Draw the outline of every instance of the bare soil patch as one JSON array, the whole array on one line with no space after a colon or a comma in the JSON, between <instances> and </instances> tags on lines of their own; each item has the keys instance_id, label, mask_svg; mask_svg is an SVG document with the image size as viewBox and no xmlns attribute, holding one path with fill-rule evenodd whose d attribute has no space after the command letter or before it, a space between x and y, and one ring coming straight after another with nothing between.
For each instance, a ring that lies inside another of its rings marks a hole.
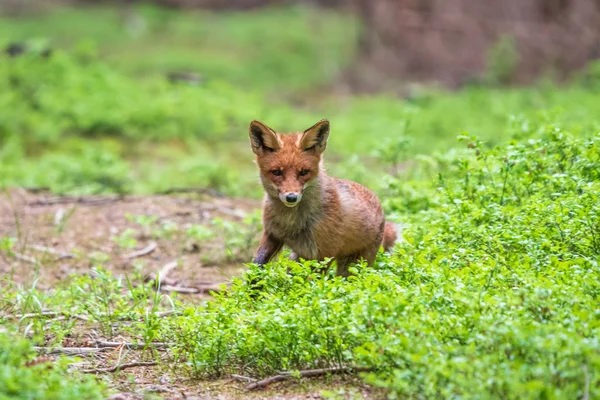
<instances>
[{"instance_id":1,"label":"bare soil patch","mask_svg":"<svg viewBox=\"0 0 600 400\"><path fill-rule=\"evenodd\" d=\"M198 240L186 233L194 226L214 230L214 219L240 224L246 216L260 208L259 201L221 198L194 194L182 196L127 196L57 197L47 193L34 193L21 189L13 189L0 196L0 236L16 239L15 256L0 254L0 273L18 283L27 284L38 278L38 288L48 288L71 274L87 274L94 264L99 264L116 275L131 273L136 263L143 263L145 272L153 276L169 263L177 263L169 272L169 282L184 287L205 287L224 282L244 269L243 263L251 261L252 242L230 255L224 254L224 238L217 233L212 237ZM132 220L132 217L153 218L152 224L143 225ZM259 233L250 231L254 239Z\"/></svg>"}]
</instances>

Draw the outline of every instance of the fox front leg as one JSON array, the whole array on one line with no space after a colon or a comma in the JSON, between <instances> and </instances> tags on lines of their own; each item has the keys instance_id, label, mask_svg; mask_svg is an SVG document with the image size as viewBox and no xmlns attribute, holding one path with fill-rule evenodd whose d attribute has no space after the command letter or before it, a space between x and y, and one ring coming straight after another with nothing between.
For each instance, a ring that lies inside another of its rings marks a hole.
<instances>
[{"instance_id":1,"label":"fox front leg","mask_svg":"<svg viewBox=\"0 0 600 400\"><path fill-rule=\"evenodd\" d=\"M277 239L271 235L264 231L261 241L260 245L257 251L253 262L261 266L267 263L280 251L283 246L283 242Z\"/></svg>"}]
</instances>

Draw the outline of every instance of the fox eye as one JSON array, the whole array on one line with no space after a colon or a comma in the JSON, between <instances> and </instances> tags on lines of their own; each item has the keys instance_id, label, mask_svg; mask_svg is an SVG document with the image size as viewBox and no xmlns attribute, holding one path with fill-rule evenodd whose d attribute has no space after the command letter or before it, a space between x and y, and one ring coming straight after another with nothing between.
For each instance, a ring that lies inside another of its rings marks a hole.
<instances>
[{"instance_id":1,"label":"fox eye","mask_svg":"<svg viewBox=\"0 0 600 400\"><path fill-rule=\"evenodd\" d=\"M306 176L309 172L310 174L310 170L308 169L302 169L299 173L300 176Z\"/></svg>"},{"instance_id":2,"label":"fox eye","mask_svg":"<svg viewBox=\"0 0 600 400\"><path fill-rule=\"evenodd\" d=\"M276 176L282 176L283 174L283 172L279 169L274 169L276 170L272 170L271 173Z\"/></svg>"}]
</instances>

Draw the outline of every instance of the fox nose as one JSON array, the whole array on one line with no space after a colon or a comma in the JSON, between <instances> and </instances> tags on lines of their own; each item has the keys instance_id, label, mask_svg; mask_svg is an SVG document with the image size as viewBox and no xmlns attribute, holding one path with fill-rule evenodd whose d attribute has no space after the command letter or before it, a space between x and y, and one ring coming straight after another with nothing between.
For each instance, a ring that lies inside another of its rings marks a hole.
<instances>
[{"instance_id":1,"label":"fox nose","mask_svg":"<svg viewBox=\"0 0 600 400\"><path fill-rule=\"evenodd\" d=\"M288 203L294 203L296 202L298 198L297 194L293 193L288 193L285 198Z\"/></svg>"}]
</instances>

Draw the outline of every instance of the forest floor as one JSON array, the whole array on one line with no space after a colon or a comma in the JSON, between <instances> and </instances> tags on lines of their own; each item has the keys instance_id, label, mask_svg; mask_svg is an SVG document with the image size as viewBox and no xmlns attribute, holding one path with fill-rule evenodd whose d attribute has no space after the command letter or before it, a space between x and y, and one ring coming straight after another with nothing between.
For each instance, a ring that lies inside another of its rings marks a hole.
<instances>
[{"instance_id":1,"label":"forest floor","mask_svg":"<svg viewBox=\"0 0 600 400\"><path fill-rule=\"evenodd\" d=\"M11 253L0 251L0 274L4 277L0 285L31 287L50 294L72 277L93 273L93 267L98 265L116 277L131 275L137 267L150 279L163 272L161 291L165 293L177 292L178 299L189 305L211 300L210 292L220 290L219 285L228 283L231 277L239 275L245 268L244 264L250 260L260 233L255 224L260 208L260 201L231 199L204 193L146 196L56 196L49 193L13 188L0 195L0 238L12 238L17 241ZM361 382L359 377L335 376L318 379L305 379L272 384L264 391L246 392L245 383L230 379L208 381L191 379L154 365L133 367L114 373L101 370L119 364L138 361L140 357L134 350L118 344L131 342L132 338L124 336L109 337L89 321L78 321L61 343L63 349L99 348L97 352L83 364L91 364L107 379L110 386L120 392L111 399L142 399L152 395L167 399L273 399L380 398L380 393ZM117 344L112 348L101 348L103 342ZM233 233L235 241L222 236ZM255 218L254 223L245 223L249 217ZM43 358L54 358L53 353ZM168 366L168 355L163 359Z\"/></svg>"}]
</instances>

